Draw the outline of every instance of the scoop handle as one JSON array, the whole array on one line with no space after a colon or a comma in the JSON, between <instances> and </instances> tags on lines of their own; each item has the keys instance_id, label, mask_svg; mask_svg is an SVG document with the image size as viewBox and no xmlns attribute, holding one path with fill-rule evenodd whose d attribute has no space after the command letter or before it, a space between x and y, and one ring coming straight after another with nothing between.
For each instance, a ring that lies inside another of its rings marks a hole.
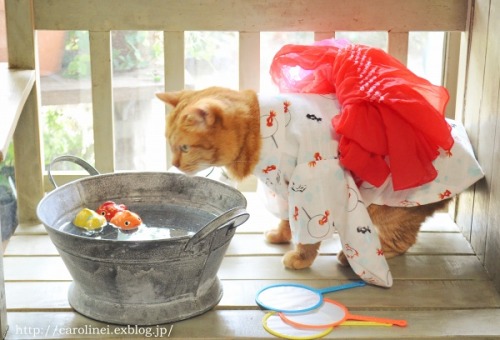
<instances>
[{"instance_id":1,"label":"scoop handle","mask_svg":"<svg viewBox=\"0 0 500 340\"><path fill-rule=\"evenodd\" d=\"M363 281L357 281L351 283L334 286L329 287L321 289L318 289L318 292L322 294L339 291L341 290L353 288L366 286L366 283Z\"/></svg>"},{"instance_id":2,"label":"scoop handle","mask_svg":"<svg viewBox=\"0 0 500 340\"><path fill-rule=\"evenodd\" d=\"M222 214L222 215L215 218L207 224L191 237L183 250L188 250L210 234L218 229L223 227L230 223L234 223L234 228L246 222L249 217L249 215L244 208L239 207L235 207Z\"/></svg>"},{"instance_id":3,"label":"scoop handle","mask_svg":"<svg viewBox=\"0 0 500 340\"><path fill-rule=\"evenodd\" d=\"M52 160L48 167L48 177L53 186L56 188L58 187L52 175L51 168L57 163L65 161L71 162L76 164L80 166L88 172L90 176L99 175L99 172L91 165L84 160L78 157L69 155L64 155L62 156L56 157L56 158Z\"/></svg>"},{"instance_id":4,"label":"scoop handle","mask_svg":"<svg viewBox=\"0 0 500 340\"><path fill-rule=\"evenodd\" d=\"M365 321L381 323L386 324L397 325L395 326L406 327L407 325L407 321L405 320L393 319L381 318L377 317L360 315L348 314L346 319L348 320Z\"/></svg>"}]
</instances>

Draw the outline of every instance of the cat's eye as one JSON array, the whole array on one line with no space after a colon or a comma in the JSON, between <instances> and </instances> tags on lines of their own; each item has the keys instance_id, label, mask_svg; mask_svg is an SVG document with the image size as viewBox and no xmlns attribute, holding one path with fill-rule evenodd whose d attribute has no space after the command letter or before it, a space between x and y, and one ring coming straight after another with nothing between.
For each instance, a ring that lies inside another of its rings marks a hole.
<instances>
[{"instance_id":1,"label":"cat's eye","mask_svg":"<svg viewBox=\"0 0 500 340\"><path fill-rule=\"evenodd\" d=\"M189 146L184 144L179 146L179 150L184 153L187 153L189 150Z\"/></svg>"}]
</instances>

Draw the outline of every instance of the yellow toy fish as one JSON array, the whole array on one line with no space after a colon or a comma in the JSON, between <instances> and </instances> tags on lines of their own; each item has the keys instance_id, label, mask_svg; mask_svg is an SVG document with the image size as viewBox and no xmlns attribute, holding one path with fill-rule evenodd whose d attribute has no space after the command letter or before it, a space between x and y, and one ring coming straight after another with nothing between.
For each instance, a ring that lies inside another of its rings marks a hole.
<instances>
[{"instance_id":1,"label":"yellow toy fish","mask_svg":"<svg viewBox=\"0 0 500 340\"><path fill-rule=\"evenodd\" d=\"M105 226L107 222L105 217L90 209L84 208L77 214L73 222L74 225L78 227L83 228L87 230L97 230Z\"/></svg>"}]
</instances>

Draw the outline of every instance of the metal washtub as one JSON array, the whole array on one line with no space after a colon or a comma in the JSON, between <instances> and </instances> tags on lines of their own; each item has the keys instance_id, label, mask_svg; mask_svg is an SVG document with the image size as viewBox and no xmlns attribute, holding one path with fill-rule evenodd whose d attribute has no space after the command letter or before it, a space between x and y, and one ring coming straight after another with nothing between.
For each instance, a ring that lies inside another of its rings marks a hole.
<instances>
[{"instance_id":1,"label":"metal washtub","mask_svg":"<svg viewBox=\"0 0 500 340\"><path fill-rule=\"evenodd\" d=\"M246 199L239 191L226 185L209 179L162 172L130 172L96 175L97 171L87 169L93 176L72 182L55 189L39 202L37 213L73 278L68 295L70 305L81 314L100 321L119 324L151 325L174 322L201 314L211 309L220 301L223 292L217 273L236 228L247 220ZM142 240L111 240L77 235L61 230L83 208L95 209L103 202L109 200L126 204L130 210L138 213L146 225L167 226L187 231L191 234L162 239ZM70 160L74 161L73 157L64 156L56 161ZM180 207L189 213L178 213ZM79 164L87 167L86 163L79 160Z\"/></svg>"}]
</instances>

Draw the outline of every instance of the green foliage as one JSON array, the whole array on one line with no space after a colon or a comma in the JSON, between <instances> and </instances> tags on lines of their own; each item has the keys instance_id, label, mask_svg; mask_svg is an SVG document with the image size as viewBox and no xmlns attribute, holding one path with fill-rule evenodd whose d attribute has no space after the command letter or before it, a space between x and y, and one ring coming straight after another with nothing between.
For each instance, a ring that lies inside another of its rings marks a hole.
<instances>
[{"instance_id":1,"label":"green foliage","mask_svg":"<svg viewBox=\"0 0 500 340\"><path fill-rule=\"evenodd\" d=\"M147 32L139 31L119 31L117 32L113 32L113 67L115 71L128 71L144 67L148 65L148 52L144 50L148 47Z\"/></svg>"},{"instance_id":2,"label":"green foliage","mask_svg":"<svg viewBox=\"0 0 500 340\"><path fill-rule=\"evenodd\" d=\"M75 155L87 160L91 159L93 152L92 147L85 145L84 140L84 135L81 126L76 120L69 116L62 114L61 108L49 108L44 114L44 129L43 133L44 145L44 164L49 164L56 157L65 154Z\"/></svg>"},{"instance_id":3,"label":"green foliage","mask_svg":"<svg viewBox=\"0 0 500 340\"><path fill-rule=\"evenodd\" d=\"M90 53L88 33L83 31L69 31L67 42L65 46L65 53L63 61L63 76L70 78L82 78L90 75Z\"/></svg>"},{"instance_id":4,"label":"green foliage","mask_svg":"<svg viewBox=\"0 0 500 340\"><path fill-rule=\"evenodd\" d=\"M161 58L163 51L163 47L162 36L160 32L136 31L112 31L112 53L113 67L114 71L121 72L130 71L147 67L156 62ZM63 76L70 78L81 78L88 77L91 71L90 64L89 34L85 31L69 31L67 41L65 47L65 53L63 63ZM153 76L156 82L156 77Z\"/></svg>"},{"instance_id":5,"label":"green foliage","mask_svg":"<svg viewBox=\"0 0 500 340\"><path fill-rule=\"evenodd\" d=\"M185 57L203 61L207 63L213 70L217 69L214 65L214 57L219 53L220 49L226 48L231 45L237 43L237 38L238 36L236 32L224 32L224 33L216 31L189 31L185 33L185 39L186 53Z\"/></svg>"},{"instance_id":6,"label":"green foliage","mask_svg":"<svg viewBox=\"0 0 500 340\"><path fill-rule=\"evenodd\" d=\"M14 166L14 147L13 143L10 143L7 152L3 161L0 165L0 167L5 166Z\"/></svg>"}]
</instances>

